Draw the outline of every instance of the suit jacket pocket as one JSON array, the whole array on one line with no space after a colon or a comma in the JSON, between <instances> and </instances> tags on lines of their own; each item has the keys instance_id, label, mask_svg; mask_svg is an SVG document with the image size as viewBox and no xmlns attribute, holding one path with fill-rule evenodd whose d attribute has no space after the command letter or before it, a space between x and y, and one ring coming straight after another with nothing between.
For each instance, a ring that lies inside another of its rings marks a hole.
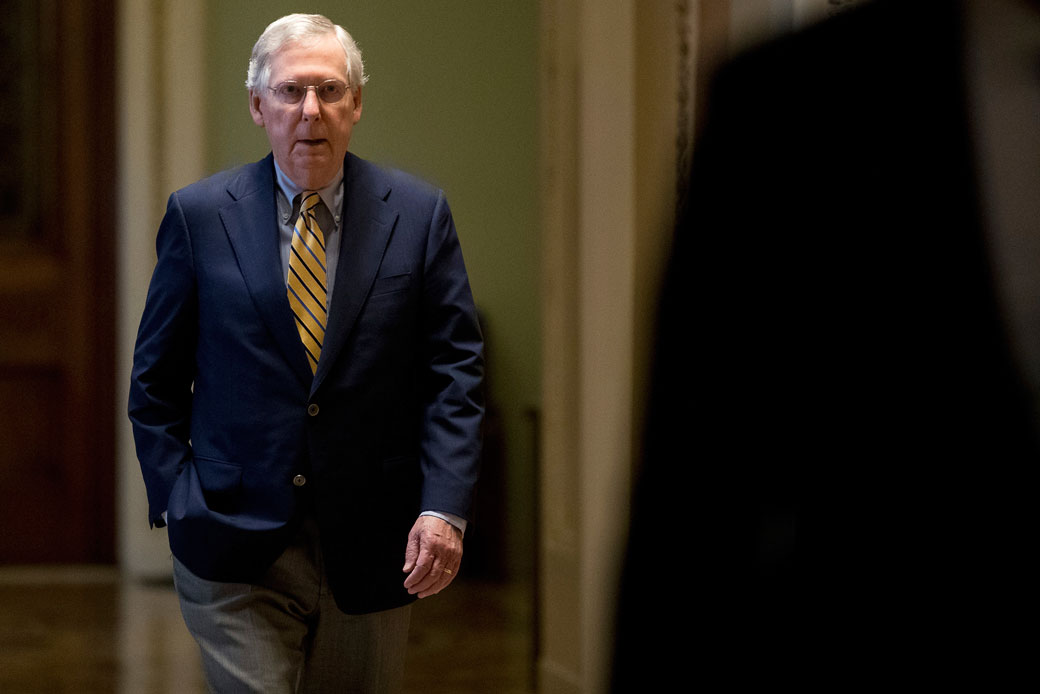
<instances>
[{"instance_id":1,"label":"suit jacket pocket","mask_svg":"<svg viewBox=\"0 0 1040 694\"><path fill-rule=\"evenodd\" d=\"M194 460L203 496L207 507L212 511L223 513L231 513L237 509L242 483L243 468L237 464L219 460L196 456Z\"/></svg>"},{"instance_id":2,"label":"suit jacket pocket","mask_svg":"<svg viewBox=\"0 0 1040 694\"><path fill-rule=\"evenodd\" d=\"M409 273L394 275L382 277L378 277L375 282L370 296L374 297L408 289L411 283L411 278Z\"/></svg>"}]
</instances>

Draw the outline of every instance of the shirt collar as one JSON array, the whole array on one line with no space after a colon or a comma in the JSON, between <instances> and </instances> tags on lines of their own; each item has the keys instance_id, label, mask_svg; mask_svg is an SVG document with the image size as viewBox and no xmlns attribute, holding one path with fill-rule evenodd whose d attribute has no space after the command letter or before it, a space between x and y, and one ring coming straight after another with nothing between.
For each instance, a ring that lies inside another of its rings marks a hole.
<instances>
[{"instance_id":1,"label":"shirt collar","mask_svg":"<svg viewBox=\"0 0 1040 694\"><path fill-rule=\"evenodd\" d=\"M325 187L317 191L322 200L333 215L338 225L341 208L344 171L342 165L331 182ZM296 198L305 190L294 183L280 168L274 161L276 184L291 205Z\"/></svg>"}]
</instances>

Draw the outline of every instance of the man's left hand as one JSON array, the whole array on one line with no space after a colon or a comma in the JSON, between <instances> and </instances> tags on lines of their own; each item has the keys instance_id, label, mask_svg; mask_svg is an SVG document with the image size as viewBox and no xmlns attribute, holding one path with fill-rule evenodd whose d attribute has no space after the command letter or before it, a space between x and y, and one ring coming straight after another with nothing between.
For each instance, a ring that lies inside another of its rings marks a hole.
<instances>
[{"instance_id":1,"label":"man's left hand","mask_svg":"<svg viewBox=\"0 0 1040 694\"><path fill-rule=\"evenodd\" d=\"M450 584L456 575L460 565L462 553L462 532L439 517L428 516L420 516L409 533L403 570L408 575L403 584L410 594L417 594L420 599L438 593Z\"/></svg>"}]
</instances>

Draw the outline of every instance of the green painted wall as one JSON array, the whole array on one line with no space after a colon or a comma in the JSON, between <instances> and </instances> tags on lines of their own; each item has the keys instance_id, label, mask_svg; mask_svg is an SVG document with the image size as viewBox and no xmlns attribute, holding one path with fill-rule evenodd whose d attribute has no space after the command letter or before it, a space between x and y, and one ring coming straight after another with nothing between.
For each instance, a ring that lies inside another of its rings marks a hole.
<instances>
[{"instance_id":1,"label":"green painted wall","mask_svg":"<svg viewBox=\"0 0 1040 694\"><path fill-rule=\"evenodd\" d=\"M320 12L346 28L360 45L370 80L363 92L363 116L353 135L351 151L365 158L418 174L446 190L461 239L475 297L486 319L489 344L491 396L500 408L506 455L504 472L509 568L515 573L529 572L533 546L534 463L535 445L526 412L538 406L540 338L538 277L537 118L537 0L357 0L353 2L312 2L304 7L273 0L222 0L207 6L207 69L208 169L215 171L260 158L268 152L266 136L249 118L244 80L252 44L270 21L293 11Z\"/></svg>"}]
</instances>

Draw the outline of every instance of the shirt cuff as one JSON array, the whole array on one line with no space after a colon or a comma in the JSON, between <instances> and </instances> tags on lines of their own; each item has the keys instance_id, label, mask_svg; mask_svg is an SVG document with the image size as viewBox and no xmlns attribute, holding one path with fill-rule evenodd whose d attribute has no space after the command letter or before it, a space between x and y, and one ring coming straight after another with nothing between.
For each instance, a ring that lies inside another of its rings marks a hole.
<instances>
[{"instance_id":1,"label":"shirt cuff","mask_svg":"<svg viewBox=\"0 0 1040 694\"><path fill-rule=\"evenodd\" d=\"M464 536L467 525L467 520L453 514L434 511L423 511L419 516L430 516L438 518L447 522L458 529Z\"/></svg>"}]
</instances>

